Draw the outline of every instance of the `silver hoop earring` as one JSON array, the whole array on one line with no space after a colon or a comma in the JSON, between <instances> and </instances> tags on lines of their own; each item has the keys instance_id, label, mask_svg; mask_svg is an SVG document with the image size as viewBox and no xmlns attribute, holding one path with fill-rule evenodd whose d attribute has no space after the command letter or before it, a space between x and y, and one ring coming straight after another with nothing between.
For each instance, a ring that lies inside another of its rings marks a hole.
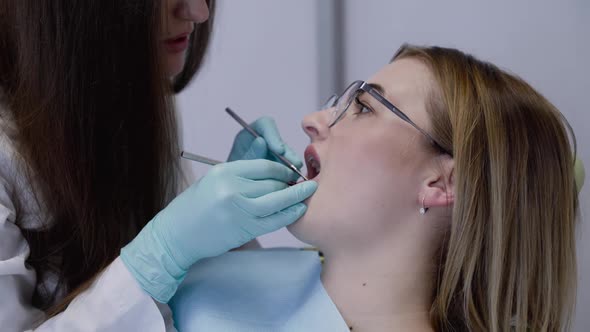
<instances>
[{"instance_id":1,"label":"silver hoop earring","mask_svg":"<svg viewBox=\"0 0 590 332\"><path fill-rule=\"evenodd\" d=\"M422 201L422 206L419 210L419 213L422 215L424 215L428 209L429 208L426 208L424 204L425 196L423 196Z\"/></svg>"}]
</instances>

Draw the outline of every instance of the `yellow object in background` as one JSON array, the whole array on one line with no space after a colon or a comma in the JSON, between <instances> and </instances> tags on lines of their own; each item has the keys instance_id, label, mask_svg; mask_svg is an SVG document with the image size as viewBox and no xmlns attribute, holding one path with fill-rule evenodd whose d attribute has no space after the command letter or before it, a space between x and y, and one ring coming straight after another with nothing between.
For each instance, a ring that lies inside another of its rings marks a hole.
<instances>
[{"instance_id":1,"label":"yellow object in background","mask_svg":"<svg viewBox=\"0 0 590 332\"><path fill-rule=\"evenodd\" d=\"M582 161L578 158L576 158L574 168L575 166L575 181L578 194L580 193L584 183L585 177L585 172L584 167Z\"/></svg>"}]
</instances>

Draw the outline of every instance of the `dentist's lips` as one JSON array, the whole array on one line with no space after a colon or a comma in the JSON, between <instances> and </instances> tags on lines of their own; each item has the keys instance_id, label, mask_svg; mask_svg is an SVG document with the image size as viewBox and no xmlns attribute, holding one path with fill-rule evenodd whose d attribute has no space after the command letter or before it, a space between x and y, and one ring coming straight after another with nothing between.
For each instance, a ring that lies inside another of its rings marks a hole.
<instances>
[{"instance_id":1,"label":"dentist's lips","mask_svg":"<svg viewBox=\"0 0 590 332\"><path fill-rule=\"evenodd\" d=\"M173 38L167 39L164 42L167 51L172 54L179 53L184 51L188 48L191 31L177 36Z\"/></svg>"},{"instance_id":2,"label":"dentist's lips","mask_svg":"<svg viewBox=\"0 0 590 332\"><path fill-rule=\"evenodd\" d=\"M309 145L304 152L304 156L308 174L307 173L307 178L310 180L318 176L321 170L321 166L319 156L313 145Z\"/></svg>"}]
</instances>

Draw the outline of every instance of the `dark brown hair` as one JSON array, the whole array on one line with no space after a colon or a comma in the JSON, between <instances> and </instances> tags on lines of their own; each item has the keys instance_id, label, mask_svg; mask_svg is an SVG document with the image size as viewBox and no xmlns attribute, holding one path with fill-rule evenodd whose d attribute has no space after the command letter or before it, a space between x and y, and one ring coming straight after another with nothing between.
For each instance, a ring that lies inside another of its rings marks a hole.
<instances>
[{"instance_id":1,"label":"dark brown hair","mask_svg":"<svg viewBox=\"0 0 590 332\"><path fill-rule=\"evenodd\" d=\"M454 152L454 200L450 231L441 251L442 259L431 311L432 324L441 331L560 331L569 325L575 300L576 282L576 260L575 227L578 204L574 175L575 139L570 127L556 107L523 80L488 63L454 49L435 47L419 47L404 45L393 59L412 58L421 61L430 68L436 83L429 105L433 137L446 149Z\"/></svg>"},{"instance_id":2,"label":"dark brown hair","mask_svg":"<svg viewBox=\"0 0 590 332\"><path fill-rule=\"evenodd\" d=\"M28 262L37 270L39 281L47 272L59 275L58 283L68 294L65 299L57 299L56 289L48 290L44 297L36 296L34 304L47 310L56 302L49 312L54 313L61 310L92 281L95 276L119 255L120 248L127 244L149 220L173 198L177 189L179 148L177 125L173 105L173 92L181 91L199 69L209 40L213 20L214 0L209 0L210 20L197 26L193 34L185 68L172 82L166 78L160 60L159 34L161 22L162 0L11 0L0 3L0 88L3 92L5 105L17 129L16 146L30 180L34 185L37 201L51 219L41 221L42 228L22 230L32 250Z\"/></svg>"}]
</instances>

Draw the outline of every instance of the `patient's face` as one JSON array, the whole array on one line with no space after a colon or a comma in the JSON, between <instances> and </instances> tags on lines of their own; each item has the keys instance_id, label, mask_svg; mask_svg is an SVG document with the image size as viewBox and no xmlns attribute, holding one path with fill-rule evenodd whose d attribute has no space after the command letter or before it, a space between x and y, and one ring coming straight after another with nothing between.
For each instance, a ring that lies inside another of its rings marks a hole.
<instances>
[{"instance_id":1,"label":"patient's face","mask_svg":"<svg viewBox=\"0 0 590 332\"><path fill-rule=\"evenodd\" d=\"M427 154L427 141L418 131L371 96L366 93L359 96L359 100L371 110L353 115L350 108L341 120L329 129L332 109L313 113L303 118L302 127L310 138L312 148L307 148L305 156L309 173L309 156L315 154L310 150L314 150L321 170L314 180L320 184L315 194L307 200L308 212L297 222L289 227L290 231L302 241L322 247L347 245L361 247L378 243L378 239L387 239L406 216L418 213L418 200L420 180L419 173ZM433 80L427 67L416 59L401 59L387 65L366 82L380 84L384 89L384 97L394 104L419 126L430 132L430 121L426 111L426 102Z\"/></svg>"}]
</instances>

